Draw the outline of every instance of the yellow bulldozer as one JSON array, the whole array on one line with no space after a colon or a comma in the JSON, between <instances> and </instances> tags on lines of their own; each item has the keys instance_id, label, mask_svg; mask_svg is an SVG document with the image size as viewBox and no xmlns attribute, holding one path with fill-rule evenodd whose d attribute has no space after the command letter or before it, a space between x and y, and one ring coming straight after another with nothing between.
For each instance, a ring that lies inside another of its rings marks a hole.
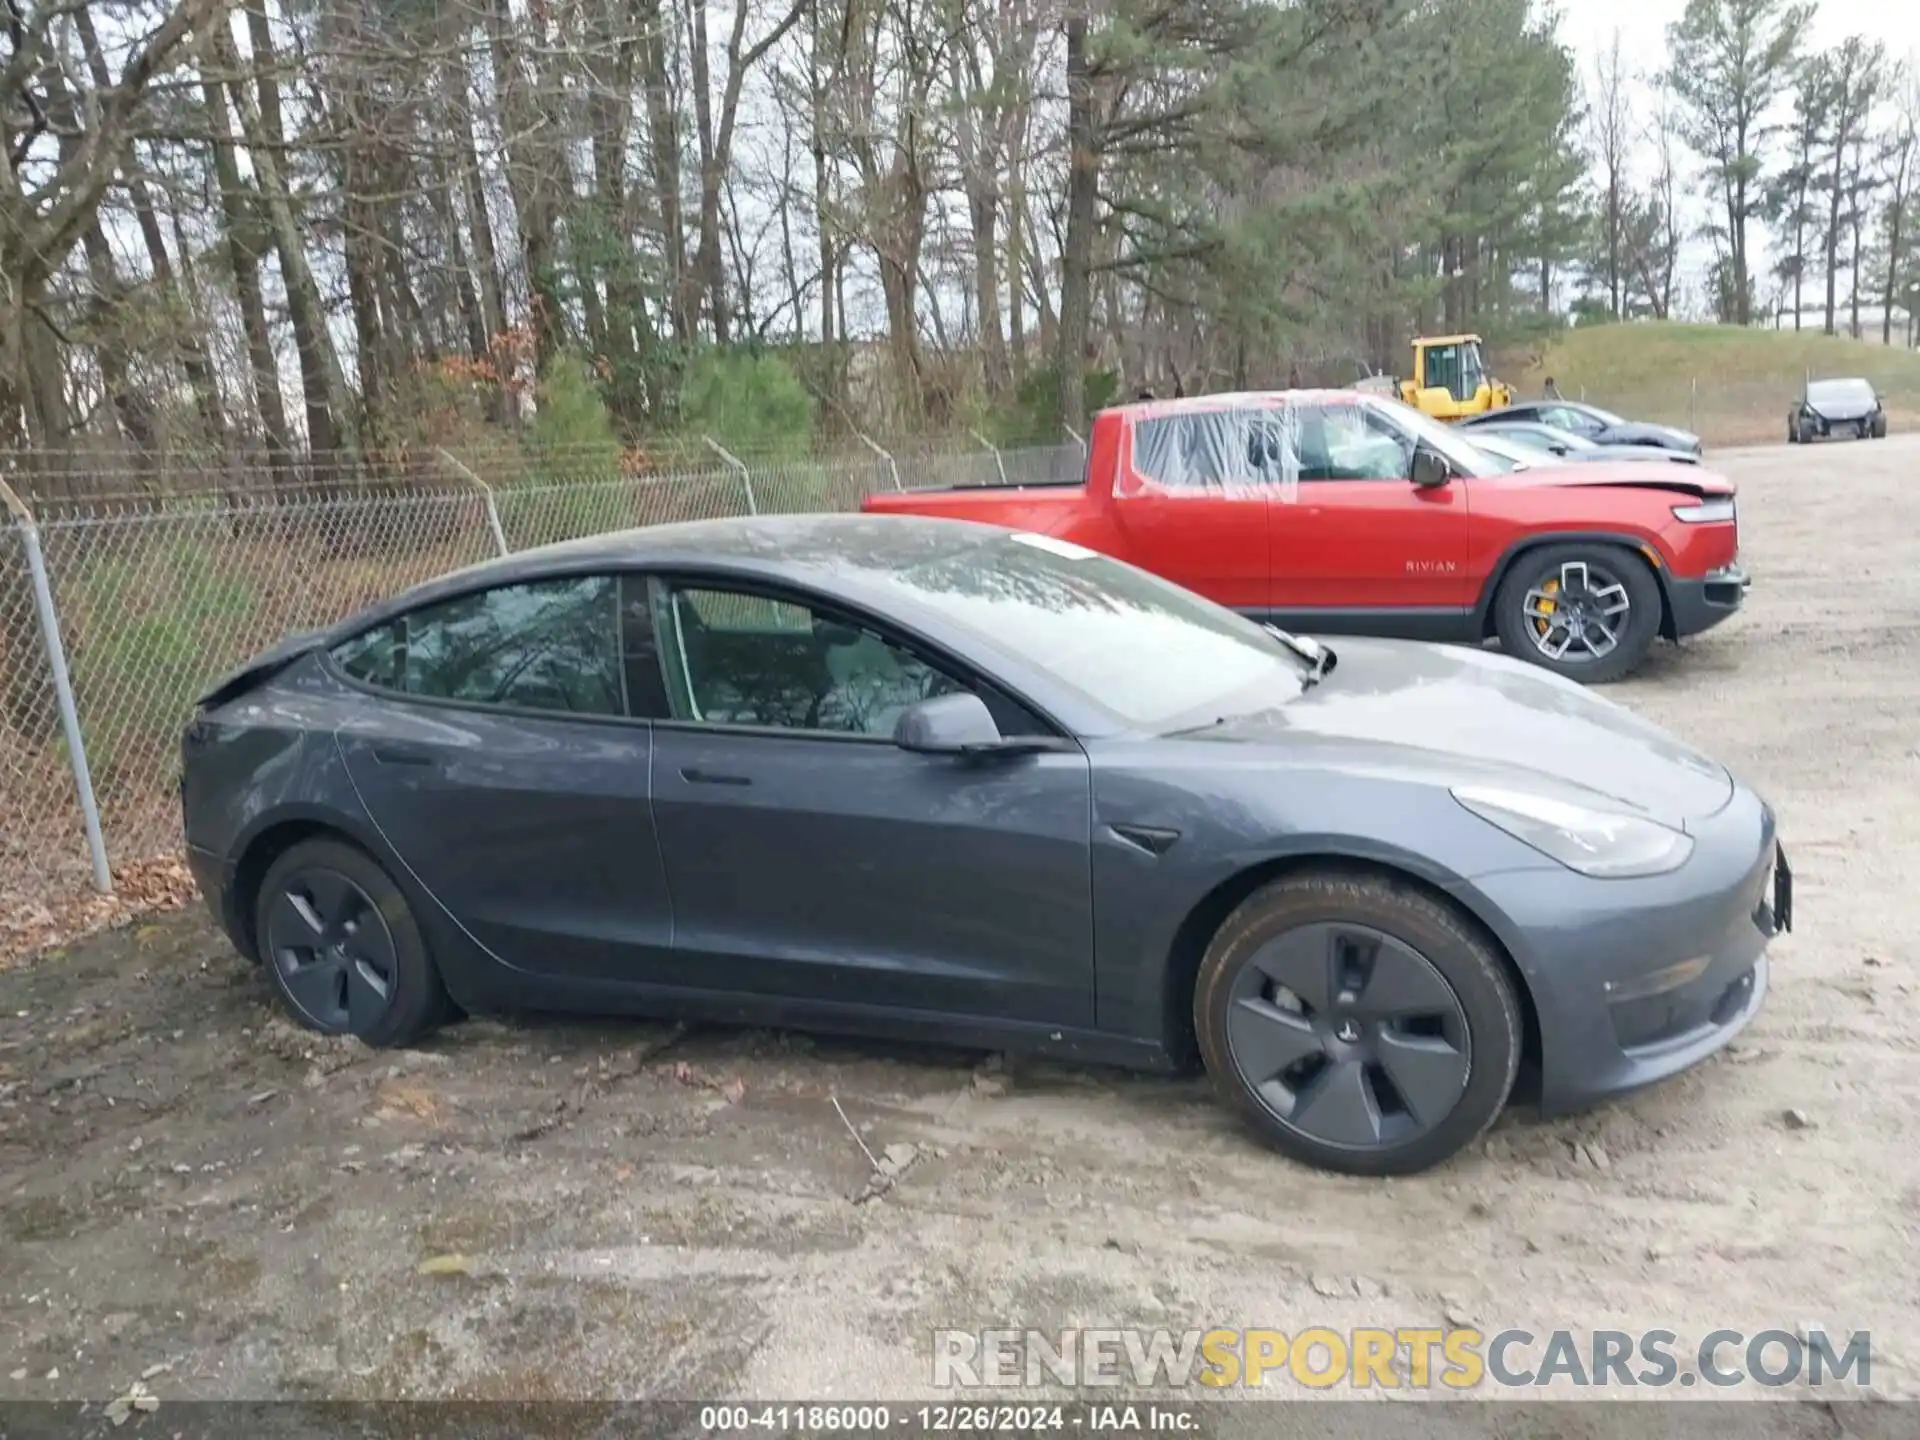
<instances>
[{"instance_id":1,"label":"yellow bulldozer","mask_svg":"<svg viewBox=\"0 0 1920 1440\"><path fill-rule=\"evenodd\" d=\"M1355 388L1392 395L1432 417L1449 421L1504 407L1512 403L1512 388L1488 374L1481 336L1469 334L1445 336L1423 336L1412 339L1412 378L1397 381L1381 373L1363 378Z\"/></svg>"}]
</instances>

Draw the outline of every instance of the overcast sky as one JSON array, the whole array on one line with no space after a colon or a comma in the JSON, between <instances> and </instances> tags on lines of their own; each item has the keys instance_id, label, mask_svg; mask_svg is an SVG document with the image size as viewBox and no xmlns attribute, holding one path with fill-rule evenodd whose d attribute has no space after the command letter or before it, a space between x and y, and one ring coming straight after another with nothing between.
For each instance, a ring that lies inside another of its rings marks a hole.
<instances>
[{"instance_id":1,"label":"overcast sky","mask_svg":"<svg viewBox=\"0 0 1920 1440\"><path fill-rule=\"evenodd\" d=\"M1643 78L1662 70L1667 60L1666 31L1683 13L1686 0L1557 0L1562 38L1575 50L1584 81L1591 83L1596 61L1619 31L1626 68ZM1854 34L1883 42L1895 62L1911 58L1920 70L1920 0L1821 0L1809 38L1810 48L1827 48ZM1711 257L1706 241L1694 239L1683 249L1683 286L1690 308L1697 309L1704 299L1699 284ZM1750 236L1758 276L1766 274L1768 239L1763 226ZM1696 174L1686 178L1695 222L1702 218L1707 198ZM1651 164L1644 151L1633 166L1637 178L1644 178ZM1635 113L1644 115L1647 107L1640 105Z\"/></svg>"},{"instance_id":2,"label":"overcast sky","mask_svg":"<svg viewBox=\"0 0 1920 1440\"><path fill-rule=\"evenodd\" d=\"M1616 26L1621 32L1629 64L1644 70L1658 69L1665 61L1665 29L1681 17L1685 0L1559 0L1563 35L1580 53L1585 66L1609 43ZM1828 46L1856 33L1885 43L1891 55L1898 57L1920 51L1920 0L1873 0L1873 4L1851 0L1823 0L1810 37L1816 46Z\"/></svg>"}]
</instances>

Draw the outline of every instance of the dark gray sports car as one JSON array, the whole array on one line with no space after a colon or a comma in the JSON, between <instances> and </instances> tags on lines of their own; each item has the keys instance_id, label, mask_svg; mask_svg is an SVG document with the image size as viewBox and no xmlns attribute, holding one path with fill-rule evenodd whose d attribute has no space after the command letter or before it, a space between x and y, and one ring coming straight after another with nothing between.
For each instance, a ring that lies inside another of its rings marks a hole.
<instances>
[{"instance_id":1,"label":"dark gray sports car","mask_svg":"<svg viewBox=\"0 0 1920 1440\"><path fill-rule=\"evenodd\" d=\"M1356 639L1327 647L1257 625L1138 569L1049 537L945 520L819 515L666 526L523 553L419 587L327 631L286 641L209 689L184 736L183 817L195 877L236 947L260 961L290 1013L309 1027L395 1045L465 1011L519 1009L644 1013L888 1035L1164 1068L1200 1055L1222 1093L1277 1147L1306 1163L1360 1173L1413 1172L1450 1157L1494 1120L1521 1075L1554 1112L1673 1075L1720 1048L1763 1004L1768 938L1790 923L1791 884L1767 806L1719 765L1570 680L1478 650Z\"/></svg>"},{"instance_id":2,"label":"dark gray sports car","mask_svg":"<svg viewBox=\"0 0 1920 1440\"><path fill-rule=\"evenodd\" d=\"M1655 447L1685 456L1699 457L1704 453L1701 438L1686 430L1648 422L1631 421L1595 405L1560 399L1546 399L1538 401L1525 401L1460 420L1464 428L1521 423L1542 424L1571 433L1603 446Z\"/></svg>"},{"instance_id":3,"label":"dark gray sports car","mask_svg":"<svg viewBox=\"0 0 1920 1440\"><path fill-rule=\"evenodd\" d=\"M1861 439L1884 438L1887 433L1887 419L1881 399L1870 383L1863 378L1809 381L1803 396L1790 413L1788 435L1789 443L1808 443L1816 439L1848 434Z\"/></svg>"}]
</instances>

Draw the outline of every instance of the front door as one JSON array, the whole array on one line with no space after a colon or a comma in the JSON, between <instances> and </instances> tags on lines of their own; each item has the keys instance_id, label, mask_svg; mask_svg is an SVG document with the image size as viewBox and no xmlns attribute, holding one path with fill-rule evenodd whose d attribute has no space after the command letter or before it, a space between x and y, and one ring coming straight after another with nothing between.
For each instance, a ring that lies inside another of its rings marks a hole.
<instances>
[{"instance_id":1,"label":"front door","mask_svg":"<svg viewBox=\"0 0 1920 1440\"><path fill-rule=\"evenodd\" d=\"M1476 590L1468 569L1468 489L1460 480L1426 489L1410 482L1413 439L1368 405L1330 398L1292 405L1287 428L1297 447L1299 481L1290 501L1275 504L1271 521L1274 573L1274 608L1285 624L1387 633L1443 634L1462 623L1476 601Z\"/></svg>"},{"instance_id":2,"label":"front door","mask_svg":"<svg viewBox=\"0 0 1920 1440\"><path fill-rule=\"evenodd\" d=\"M502 963L524 971L600 979L672 983L671 910L649 796L653 738L648 722L628 718L629 670L645 681L658 668L650 652L625 653L618 576L587 576L500 587L422 607L340 646L333 661L350 679L381 692L383 704L361 707L335 736L348 772L374 823L416 879L473 938Z\"/></svg>"},{"instance_id":3,"label":"front door","mask_svg":"<svg viewBox=\"0 0 1920 1440\"><path fill-rule=\"evenodd\" d=\"M691 983L703 989L1074 1026L1093 1023L1093 975L1089 763L1080 750L980 762L905 752L890 742L898 714L913 702L963 687L955 666L917 652L873 625L801 597L732 589L724 582L656 582L653 605L672 718L655 727L654 804L676 920L675 941ZM974 683L1007 733L1041 725L1014 702Z\"/></svg>"}]
</instances>

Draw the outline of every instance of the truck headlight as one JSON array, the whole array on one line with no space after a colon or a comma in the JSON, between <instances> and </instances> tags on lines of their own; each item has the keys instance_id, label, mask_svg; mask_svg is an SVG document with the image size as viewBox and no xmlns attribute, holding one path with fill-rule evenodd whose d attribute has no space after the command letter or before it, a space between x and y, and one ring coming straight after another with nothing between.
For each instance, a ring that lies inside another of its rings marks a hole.
<instances>
[{"instance_id":1,"label":"truck headlight","mask_svg":"<svg viewBox=\"0 0 1920 1440\"><path fill-rule=\"evenodd\" d=\"M1687 834L1646 817L1590 807L1524 791L1465 785L1450 791L1458 803L1479 817L1576 872L1595 878L1629 878L1667 873L1679 867L1690 856L1694 843Z\"/></svg>"},{"instance_id":2,"label":"truck headlight","mask_svg":"<svg viewBox=\"0 0 1920 1440\"><path fill-rule=\"evenodd\" d=\"M1672 512L1676 519L1689 524L1737 521L1736 501L1732 498L1716 498L1689 505L1674 507Z\"/></svg>"}]
</instances>

